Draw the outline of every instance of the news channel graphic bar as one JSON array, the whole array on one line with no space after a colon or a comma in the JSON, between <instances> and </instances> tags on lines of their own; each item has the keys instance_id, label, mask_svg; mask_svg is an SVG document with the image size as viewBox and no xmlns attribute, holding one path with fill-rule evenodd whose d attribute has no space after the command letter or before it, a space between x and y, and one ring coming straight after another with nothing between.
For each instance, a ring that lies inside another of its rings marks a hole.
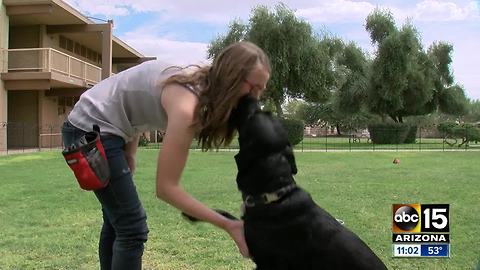
<instances>
[{"instance_id":1,"label":"news channel graphic bar","mask_svg":"<svg viewBox=\"0 0 480 270\"><path fill-rule=\"evenodd\" d=\"M392 233L392 242L401 244L402 243L408 244L411 243L450 243L450 234L442 233L435 233L437 234L429 233L422 233L418 234L412 233L402 233L400 234Z\"/></svg>"},{"instance_id":2,"label":"news channel graphic bar","mask_svg":"<svg viewBox=\"0 0 480 270\"><path fill-rule=\"evenodd\" d=\"M392 204L392 233L437 233L449 233L450 229L449 223L450 217L450 209L449 204Z\"/></svg>"},{"instance_id":3,"label":"news channel graphic bar","mask_svg":"<svg viewBox=\"0 0 480 270\"><path fill-rule=\"evenodd\" d=\"M393 244L393 257L428 258L440 258L438 257L449 258L450 256L450 244Z\"/></svg>"}]
</instances>

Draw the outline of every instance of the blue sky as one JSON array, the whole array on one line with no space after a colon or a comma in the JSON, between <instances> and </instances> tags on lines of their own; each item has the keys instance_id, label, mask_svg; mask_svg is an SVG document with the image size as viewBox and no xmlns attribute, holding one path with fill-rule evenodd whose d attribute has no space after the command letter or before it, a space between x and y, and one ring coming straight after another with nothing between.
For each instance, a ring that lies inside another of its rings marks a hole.
<instances>
[{"instance_id":1,"label":"blue sky","mask_svg":"<svg viewBox=\"0 0 480 270\"><path fill-rule=\"evenodd\" d=\"M220 0L98 0L65 0L72 6L88 16L114 20L114 35L121 39L145 55L154 56L165 61L180 65L207 62L206 51L209 42L219 35L226 33L229 23L234 19L240 19L247 23L253 7L260 5L274 7L279 1L236 0L234 1ZM415 1L393 0L376 1L364 0L285 0L281 1L294 11L296 15L310 23L315 31L319 33L324 30L347 41L353 41L369 52L373 52L368 35L364 28L365 18L375 7L388 8L394 15L397 26L403 25L408 18L420 32L424 46L428 48L434 41L445 41L451 43L454 47L452 68L457 82L465 87L467 96L472 99L480 99L480 1L464 0L429 0Z\"/></svg>"}]
</instances>

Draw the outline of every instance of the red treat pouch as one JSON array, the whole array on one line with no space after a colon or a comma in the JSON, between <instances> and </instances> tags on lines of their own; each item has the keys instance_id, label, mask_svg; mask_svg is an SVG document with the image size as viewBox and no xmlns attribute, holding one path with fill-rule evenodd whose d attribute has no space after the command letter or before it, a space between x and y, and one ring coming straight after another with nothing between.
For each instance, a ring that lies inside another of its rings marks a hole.
<instances>
[{"instance_id":1,"label":"red treat pouch","mask_svg":"<svg viewBox=\"0 0 480 270\"><path fill-rule=\"evenodd\" d=\"M95 190L103 188L108 184L110 176L110 171L104 148L101 142L100 137L99 128L95 124L94 131L88 132L77 141L63 150L62 153L68 165L72 170L81 188L85 190Z\"/></svg>"}]
</instances>

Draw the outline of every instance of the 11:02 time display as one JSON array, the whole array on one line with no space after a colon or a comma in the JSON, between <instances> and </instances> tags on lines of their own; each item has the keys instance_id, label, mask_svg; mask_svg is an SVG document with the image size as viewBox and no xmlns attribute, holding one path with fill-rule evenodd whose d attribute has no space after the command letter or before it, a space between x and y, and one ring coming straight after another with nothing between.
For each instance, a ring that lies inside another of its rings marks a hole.
<instances>
[{"instance_id":1,"label":"11:02 time display","mask_svg":"<svg viewBox=\"0 0 480 270\"><path fill-rule=\"evenodd\" d=\"M399 257L421 256L421 245L394 245L394 256Z\"/></svg>"}]
</instances>

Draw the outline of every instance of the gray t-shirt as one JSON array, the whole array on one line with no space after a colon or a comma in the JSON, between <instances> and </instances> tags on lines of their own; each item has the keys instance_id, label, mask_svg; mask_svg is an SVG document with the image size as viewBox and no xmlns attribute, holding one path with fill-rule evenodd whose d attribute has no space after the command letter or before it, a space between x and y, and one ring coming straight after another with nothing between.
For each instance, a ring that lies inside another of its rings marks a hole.
<instances>
[{"instance_id":1,"label":"gray t-shirt","mask_svg":"<svg viewBox=\"0 0 480 270\"><path fill-rule=\"evenodd\" d=\"M165 111L161 104L162 82L174 74L179 72L179 69L174 68L166 69L172 65L156 60L143 63L112 76L100 82L82 94L80 98L69 115L68 120L76 127L86 131L92 130L92 126L97 123L102 133L108 133L120 136L127 142L131 140L136 134L151 130L165 130L167 123L167 116Z\"/></svg>"}]
</instances>

